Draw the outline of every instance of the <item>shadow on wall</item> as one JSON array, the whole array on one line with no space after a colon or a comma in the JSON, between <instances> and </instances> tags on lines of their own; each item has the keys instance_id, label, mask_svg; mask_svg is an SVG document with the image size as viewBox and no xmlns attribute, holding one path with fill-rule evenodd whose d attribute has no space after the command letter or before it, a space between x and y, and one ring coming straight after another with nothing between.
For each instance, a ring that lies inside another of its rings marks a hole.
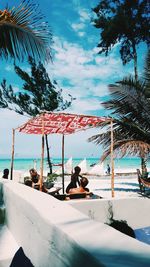
<instances>
[{"instance_id":1,"label":"shadow on wall","mask_svg":"<svg viewBox=\"0 0 150 267\"><path fill-rule=\"evenodd\" d=\"M126 221L120 220L116 220L112 219L112 220L108 225L125 234L131 237L135 238L135 234L133 229L128 225Z\"/></svg>"}]
</instances>

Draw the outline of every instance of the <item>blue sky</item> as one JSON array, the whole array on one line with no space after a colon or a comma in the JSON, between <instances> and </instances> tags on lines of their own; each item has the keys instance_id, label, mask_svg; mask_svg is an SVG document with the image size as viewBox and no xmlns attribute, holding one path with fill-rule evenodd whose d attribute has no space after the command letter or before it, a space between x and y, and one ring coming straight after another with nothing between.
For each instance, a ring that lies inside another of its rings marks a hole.
<instances>
[{"instance_id":1,"label":"blue sky","mask_svg":"<svg viewBox=\"0 0 150 267\"><path fill-rule=\"evenodd\" d=\"M36 0L39 5L40 9L45 16L52 30L53 36L53 64L49 63L46 67L48 73L51 78L56 80L59 85L63 90L64 96L70 94L76 98L72 105L66 112L93 115L106 116L108 113L102 108L101 103L108 95L107 84L116 82L126 75L133 73L133 62L123 67L119 54L119 43L115 46L107 58L105 55L98 55L98 51L97 46L100 34L98 30L92 26L91 21L92 13L91 8L98 4L98 0L71 0L67 1L57 0ZM97 133L99 129L95 129L86 132L70 136L66 138L66 156L80 157L92 156L99 157L101 153L101 148L86 142L87 138L92 135ZM24 122L28 119L7 110L1 110L0 122L1 128L0 148L2 157L9 157L11 152L11 130ZM40 136L26 136L21 134L17 134L16 143L16 156L40 156ZM1 60L0 69L0 82L4 78L17 89L21 87L21 82L18 77L14 74L13 62ZM50 137L53 144L51 151L54 158L60 155L60 149L58 145L61 140L60 136L54 136ZM138 51L139 59L138 66L140 71L142 70L143 60L145 57L145 47L141 45ZM7 2L10 7L18 5L19 1L4 1L1 4L1 9L5 7ZM29 68L25 62L19 65L27 70Z\"/></svg>"}]
</instances>

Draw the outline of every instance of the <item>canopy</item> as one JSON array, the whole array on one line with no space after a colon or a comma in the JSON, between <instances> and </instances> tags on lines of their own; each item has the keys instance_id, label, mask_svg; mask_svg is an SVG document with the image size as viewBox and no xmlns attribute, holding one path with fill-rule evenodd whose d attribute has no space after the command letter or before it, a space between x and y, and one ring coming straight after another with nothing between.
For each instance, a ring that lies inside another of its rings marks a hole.
<instances>
[{"instance_id":1,"label":"canopy","mask_svg":"<svg viewBox=\"0 0 150 267\"><path fill-rule=\"evenodd\" d=\"M24 124L16 129L20 132L28 134L41 134L42 136L42 143L41 164L40 187L42 190L43 169L44 147L44 135L53 134L62 134L62 176L63 194L64 192L64 135L71 134L72 134L78 131L85 130L90 128L95 127L106 121L110 121L111 125L111 146L112 178L111 182L112 186L112 196L114 196L114 174L113 151L113 132L112 119L104 117L91 116L85 115L72 114L64 113L42 112L42 113L33 118L29 120ZM15 131L13 128L13 134L12 153L11 176L11 180L12 178L13 169L14 153L14 147Z\"/></svg>"},{"instance_id":2,"label":"canopy","mask_svg":"<svg viewBox=\"0 0 150 267\"><path fill-rule=\"evenodd\" d=\"M77 132L77 131L86 129L92 127L94 127L103 122L109 120L110 122L110 119L103 117L90 116L74 114L62 113L44 112L29 120L29 121L18 128L16 129L20 132L22 132L28 134L52 134L56 133L63 134L71 134Z\"/></svg>"}]
</instances>

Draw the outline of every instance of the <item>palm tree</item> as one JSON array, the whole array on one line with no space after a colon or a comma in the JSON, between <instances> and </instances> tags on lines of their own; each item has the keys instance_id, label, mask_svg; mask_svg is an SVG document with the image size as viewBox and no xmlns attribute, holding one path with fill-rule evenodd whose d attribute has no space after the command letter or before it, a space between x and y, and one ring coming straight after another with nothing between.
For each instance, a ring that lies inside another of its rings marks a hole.
<instances>
[{"instance_id":1,"label":"palm tree","mask_svg":"<svg viewBox=\"0 0 150 267\"><path fill-rule=\"evenodd\" d=\"M108 54L116 44L119 44L120 50L119 49L120 54L123 64L126 64L132 60L134 61L134 65L135 79L138 79L137 62L137 48L140 43L143 42L148 45L149 43L149 5L148 0L133 0L135 1L127 0L100 0L98 5L93 9L95 15L92 21L94 26L98 29L100 29L100 40L98 44L99 49L99 53L103 53L107 56Z\"/></svg>"},{"instance_id":2,"label":"palm tree","mask_svg":"<svg viewBox=\"0 0 150 267\"><path fill-rule=\"evenodd\" d=\"M114 150L117 155L124 156L128 154L133 155L138 155L141 159L141 166L143 171L146 163L146 160L150 152L150 87L150 53L149 51L145 66L145 71L143 77L143 79L136 81L136 79L131 77L124 78L123 81L118 82L114 85L109 85L110 96L110 100L103 103L104 107L109 110L111 110L111 116L113 117L114 125ZM110 154L110 129L108 129L108 123L103 123L102 127L106 126L108 130L101 134L96 135L89 138L89 141L95 142L97 144L102 144L105 150L104 154L102 156L102 161Z\"/></svg>"},{"instance_id":3,"label":"palm tree","mask_svg":"<svg viewBox=\"0 0 150 267\"><path fill-rule=\"evenodd\" d=\"M6 108L10 110L13 110L19 114L32 117L37 115L44 111L57 111L64 110L69 107L74 99L70 94L69 96L69 101L65 100L62 94L62 89L60 89L56 81L52 81L48 75L44 66L40 61L37 65L33 58L29 57L28 61L30 68L30 74L19 67L15 65L15 71L18 76L22 79L23 83L21 90L18 92L16 92L12 85L8 86L5 79L1 84L0 91L0 108ZM47 159L50 171L52 174L52 164L51 162L47 135L45 135L45 139L47 151Z\"/></svg>"},{"instance_id":4,"label":"palm tree","mask_svg":"<svg viewBox=\"0 0 150 267\"><path fill-rule=\"evenodd\" d=\"M50 49L50 45L52 38L49 28L47 23L43 21L43 16L38 9L38 5L34 4L29 1L23 0L23 2L17 7L11 9L7 7L5 10L0 10L0 57L7 59L10 57L14 59L22 60L31 56L35 59L40 60L47 60L51 58Z\"/></svg>"}]
</instances>

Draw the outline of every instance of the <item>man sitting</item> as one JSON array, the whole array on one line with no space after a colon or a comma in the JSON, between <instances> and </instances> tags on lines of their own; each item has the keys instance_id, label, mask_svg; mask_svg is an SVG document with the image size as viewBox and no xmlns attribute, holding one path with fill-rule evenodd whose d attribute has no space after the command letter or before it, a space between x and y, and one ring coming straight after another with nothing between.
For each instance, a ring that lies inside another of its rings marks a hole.
<instances>
[{"instance_id":1,"label":"man sitting","mask_svg":"<svg viewBox=\"0 0 150 267\"><path fill-rule=\"evenodd\" d=\"M29 170L30 176L33 183L33 188L35 184L41 184L39 183L40 177L40 176L35 169L33 169L33 168Z\"/></svg>"},{"instance_id":2,"label":"man sitting","mask_svg":"<svg viewBox=\"0 0 150 267\"><path fill-rule=\"evenodd\" d=\"M40 189L40 176L35 169L31 169L29 170L32 183L31 187L32 187L38 190ZM43 185L42 186L42 192L48 193L48 189Z\"/></svg>"}]
</instances>

